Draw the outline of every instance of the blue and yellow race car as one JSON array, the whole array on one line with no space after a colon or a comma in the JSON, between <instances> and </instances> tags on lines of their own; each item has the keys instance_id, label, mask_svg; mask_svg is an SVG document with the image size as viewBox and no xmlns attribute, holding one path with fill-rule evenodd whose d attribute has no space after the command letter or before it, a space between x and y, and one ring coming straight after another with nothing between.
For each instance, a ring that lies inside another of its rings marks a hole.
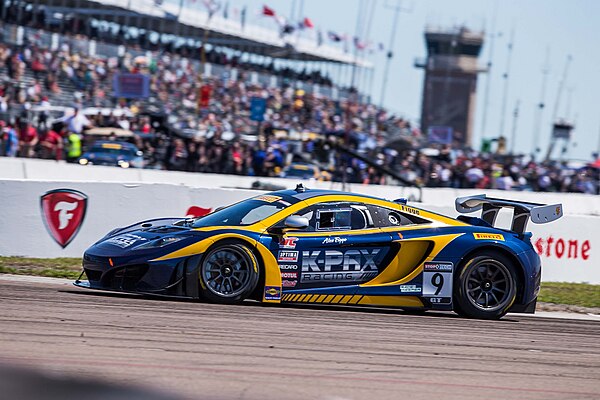
<instances>
[{"instance_id":1,"label":"blue and yellow race car","mask_svg":"<svg viewBox=\"0 0 600 400\"><path fill-rule=\"evenodd\" d=\"M482 210L482 218L461 215L455 219L407 205L405 200L392 201L350 193L321 190L308 190L299 184L295 190L284 190L256 196L195 219L170 218L151 220L114 230L88 249L83 256L83 269L88 281L76 280L75 285L87 288L202 299L222 303L237 303L249 298L268 303L307 303L394 307L409 310L452 310L463 316L486 319L497 319L509 312L534 312L541 276L540 259L530 243L531 234L524 232L529 219L536 223L550 222L562 216L562 205L545 205L490 198L481 195L456 199L457 211L464 213ZM502 208L514 209L511 229L494 228L497 215Z\"/></svg>"}]
</instances>

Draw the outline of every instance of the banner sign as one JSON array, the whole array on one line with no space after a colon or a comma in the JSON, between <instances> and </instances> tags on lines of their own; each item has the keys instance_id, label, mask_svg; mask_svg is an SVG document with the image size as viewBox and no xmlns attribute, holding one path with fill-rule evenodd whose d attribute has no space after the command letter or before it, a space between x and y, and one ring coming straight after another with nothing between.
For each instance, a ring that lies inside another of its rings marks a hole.
<instances>
[{"instance_id":1,"label":"banner sign","mask_svg":"<svg viewBox=\"0 0 600 400\"><path fill-rule=\"evenodd\" d=\"M113 96L116 97L134 99L147 98L150 94L150 79L148 75L131 73L118 73L114 75L113 82Z\"/></svg>"}]
</instances>

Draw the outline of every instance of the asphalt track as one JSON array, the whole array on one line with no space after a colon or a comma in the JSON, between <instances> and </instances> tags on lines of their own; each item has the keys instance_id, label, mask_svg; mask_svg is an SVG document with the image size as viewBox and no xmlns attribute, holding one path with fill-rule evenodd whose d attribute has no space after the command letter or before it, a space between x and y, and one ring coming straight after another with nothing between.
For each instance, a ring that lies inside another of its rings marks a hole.
<instances>
[{"instance_id":1,"label":"asphalt track","mask_svg":"<svg viewBox=\"0 0 600 400\"><path fill-rule=\"evenodd\" d=\"M600 399L600 322L592 321L513 316L500 321L477 321L458 318L452 314L438 313L411 315L395 310L321 307L264 306L257 303L229 306L183 301L169 301L88 291L63 284L0 280L0 363L23 366L82 377L95 377L107 381L161 389L187 398L204 399L327 399Z\"/></svg>"}]
</instances>

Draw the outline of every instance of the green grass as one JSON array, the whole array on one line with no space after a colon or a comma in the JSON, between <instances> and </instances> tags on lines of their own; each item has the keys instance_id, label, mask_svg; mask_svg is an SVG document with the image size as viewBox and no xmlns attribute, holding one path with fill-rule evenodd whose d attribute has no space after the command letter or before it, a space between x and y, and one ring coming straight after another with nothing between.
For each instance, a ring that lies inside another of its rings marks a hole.
<instances>
[{"instance_id":1,"label":"green grass","mask_svg":"<svg viewBox=\"0 0 600 400\"><path fill-rule=\"evenodd\" d=\"M30 275L52 277L75 279L79 276L82 270L80 258L56 258L52 259L36 258L12 257L0 257L0 273L23 275Z\"/></svg>"},{"instance_id":2,"label":"green grass","mask_svg":"<svg viewBox=\"0 0 600 400\"><path fill-rule=\"evenodd\" d=\"M38 258L10 257L0 257L0 273L54 277L76 279L81 274L81 258L54 258L50 259ZM538 299L541 302L572 305L587 307L595 307L600 308L600 285L547 282L542 284L541 290Z\"/></svg>"},{"instance_id":3,"label":"green grass","mask_svg":"<svg viewBox=\"0 0 600 400\"><path fill-rule=\"evenodd\" d=\"M538 301L550 303L574 305L586 307L593 307L600 308L600 285L597 285L574 283L550 282L542 283Z\"/></svg>"}]
</instances>

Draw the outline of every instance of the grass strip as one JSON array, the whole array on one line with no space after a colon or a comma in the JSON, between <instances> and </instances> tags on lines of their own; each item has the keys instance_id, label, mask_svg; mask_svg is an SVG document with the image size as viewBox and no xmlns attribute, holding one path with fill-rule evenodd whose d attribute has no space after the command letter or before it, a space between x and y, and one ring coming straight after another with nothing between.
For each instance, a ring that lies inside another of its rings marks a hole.
<instances>
[{"instance_id":1,"label":"grass strip","mask_svg":"<svg viewBox=\"0 0 600 400\"><path fill-rule=\"evenodd\" d=\"M548 303L574 305L578 306L600 308L600 285L595 285L583 283L546 282L542 282L540 293L538 297L538 301Z\"/></svg>"},{"instance_id":2,"label":"grass strip","mask_svg":"<svg viewBox=\"0 0 600 400\"><path fill-rule=\"evenodd\" d=\"M0 273L4 273L22 275L31 275L75 279L80 275L82 260L79 258L35 258L13 257L0 257ZM538 300L540 302L600 308L600 285L596 285L581 283L543 282Z\"/></svg>"}]
</instances>

